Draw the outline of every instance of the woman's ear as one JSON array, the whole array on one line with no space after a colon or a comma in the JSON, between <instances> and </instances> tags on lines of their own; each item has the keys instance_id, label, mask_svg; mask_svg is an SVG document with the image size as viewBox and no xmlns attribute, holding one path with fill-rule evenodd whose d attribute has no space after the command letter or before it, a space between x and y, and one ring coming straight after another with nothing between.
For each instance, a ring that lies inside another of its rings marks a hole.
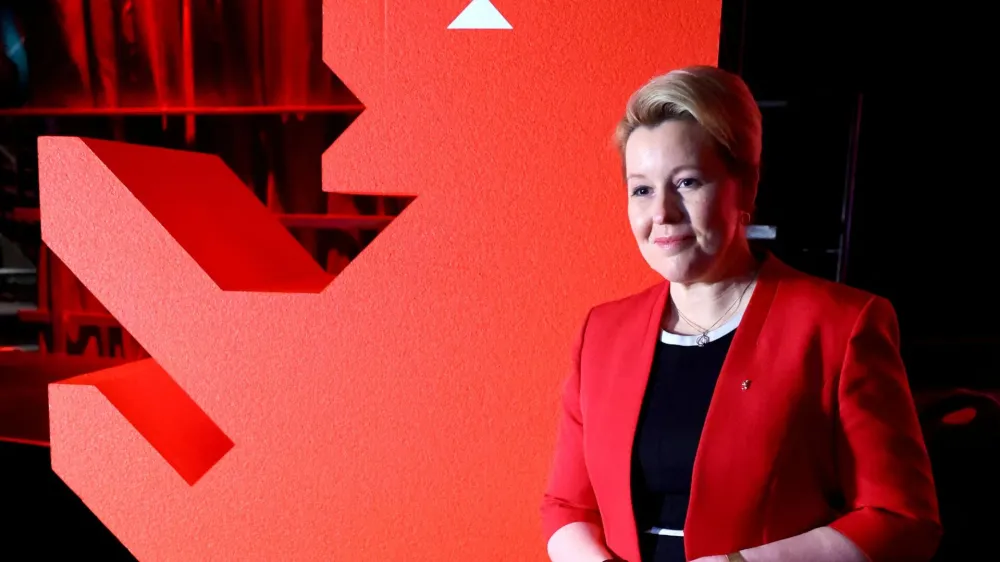
<instances>
[{"instance_id":1,"label":"woman's ear","mask_svg":"<svg viewBox=\"0 0 1000 562\"><path fill-rule=\"evenodd\" d=\"M755 169L753 172L747 175L742 184L741 195L741 209L753 214L755 211L755 202L757 193L757 189L759 181L759 169Z\"/></svg>"}]
</instances>

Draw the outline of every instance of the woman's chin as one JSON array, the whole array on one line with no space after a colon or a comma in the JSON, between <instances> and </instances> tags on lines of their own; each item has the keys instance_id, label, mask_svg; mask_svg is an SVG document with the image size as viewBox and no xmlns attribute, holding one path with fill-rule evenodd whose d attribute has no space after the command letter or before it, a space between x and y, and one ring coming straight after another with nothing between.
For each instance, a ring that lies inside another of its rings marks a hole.
<instances>
[{"instance_id":1,"label":"woman's chin","mask_svg":"<svg viewBox=\"0 0 1000 562\"><path fill-rule=\"evenodd\" d=\"M650 265L653 269L671 283L684 284L694 283L704 276L707 269L701 260L696 260L696 252L684 252L686 253L668 257L662 257Z\"/></svg>"}]
</instances>

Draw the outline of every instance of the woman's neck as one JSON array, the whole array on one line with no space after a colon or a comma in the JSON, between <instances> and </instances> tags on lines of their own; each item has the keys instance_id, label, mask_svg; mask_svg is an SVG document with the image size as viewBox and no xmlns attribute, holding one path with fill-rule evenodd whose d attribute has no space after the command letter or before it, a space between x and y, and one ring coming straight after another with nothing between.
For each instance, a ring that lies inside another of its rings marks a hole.
<instances>
[{"instance_id":1,"label":"woman's neck","mask_svg":"<svg viewBox=\"0 0 1000 562\"><path fill-rule=\"evenodd\" d=\"M716 324L720 324L742 312L749 300L758 263L748 247L743 245L735 255L724 260L725 267L703 279L690 284L670 283L671 314L665 315L665 329L682 333L697 333L699 327L707 330L717 328Z\"/></svg>"}]
</instances>

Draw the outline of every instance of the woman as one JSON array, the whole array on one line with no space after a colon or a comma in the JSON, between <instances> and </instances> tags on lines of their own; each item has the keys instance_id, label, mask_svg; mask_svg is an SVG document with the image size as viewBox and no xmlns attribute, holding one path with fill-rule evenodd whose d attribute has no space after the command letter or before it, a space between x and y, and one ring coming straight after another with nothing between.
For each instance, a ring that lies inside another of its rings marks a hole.
<instances>
[{"instance_id":1,"label":"woman","mask_svg":"<svg viewBox=\"0 0 1000 562\"><path fill-rule=\"evenodd\" d=\"M692 67L655 78L632 96L616 133L626 178L629 220L643 257L666 281L639 294L592 308L576 342L572 372L565 386L555 459L542 510L549 555L554 562L725 560L830 562L926 560L932 557L941 533L930 467L898 349L895 311L885 299L797 272L769 255L754 254L745 236L756 193L761 142L761 117L750 91L738 77L713 67Z\"/></svg>"}]
</instances>

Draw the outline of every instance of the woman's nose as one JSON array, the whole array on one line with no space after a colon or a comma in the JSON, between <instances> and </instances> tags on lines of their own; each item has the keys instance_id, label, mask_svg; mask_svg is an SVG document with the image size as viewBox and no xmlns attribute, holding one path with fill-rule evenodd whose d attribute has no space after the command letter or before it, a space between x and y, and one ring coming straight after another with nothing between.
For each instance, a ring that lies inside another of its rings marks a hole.
<instances>
[{"instance_id":1,"label":"woman's nose","mask_svg":"<svg viewBox=\"0 0 1000 562\"><path fill-rule=\"evenodd\" d=\"M678 222L682 220L683 216L679 203L674 196L667 195L663 200L655 212L653 219L654 224L670 224Z\"/></svg>"}]
</instances>

